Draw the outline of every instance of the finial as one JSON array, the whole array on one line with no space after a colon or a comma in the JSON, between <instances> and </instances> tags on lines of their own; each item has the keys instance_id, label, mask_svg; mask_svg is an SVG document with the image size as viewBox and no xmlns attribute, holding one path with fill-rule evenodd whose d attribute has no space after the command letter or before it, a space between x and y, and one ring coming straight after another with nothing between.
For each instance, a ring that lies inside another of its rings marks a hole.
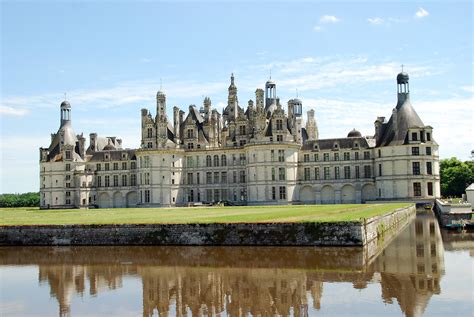
<instances>
[{"instance_id":1,"label":"finial","mask_svg":"<svg viewBox=\"0 0 474 317\"><path fill-rule=\"evenodd\" d=\"M271 80L271 72L272 70L270 68L269 75L269 80Z\"/></svg>"},{"instance_id":2,"label":"finial","mask_svg":"<svg viewBox=\"0 0 474 317\"><path fill-rule=\"evenodd\" d=\"M296 87L296 98L298 98L298 89Z\"/></svg>"},{"instance_id":3,"label":"finial","mask_svg":"<svg viewBox=\"0 0 474 317\"><path fill-rule=\"evenodd\" d=\"M64 100L67 101L67 94L65 91L64 96Z\"/></svg>"},{"instance_id":4,"label":"finial","mask_svg":"<svg viewBox=\"0 0 474 317\"><path fill-rule=\"evenodd\" d=\"M232 71L231 76L231 84L234 84L234 75Z\"/></svg>"},{"instance_id":5,"label":"finial","mask_svg":"<svg viewBox=\"0 0 474 317\"><path fill-rule=\"evenodd\" d=\"M404 67L403 63L401 66L402 72L403 72Z\"/></svg>"},{"instance_id":6,"label":"finial","mask_svg":"<svg viewBox=\"0 0 474 317\"><path fill-rule=\"evenodd\" d=\"M160 78L160 91L162 91L162 78Z\"/></svg>"}]
</instances>

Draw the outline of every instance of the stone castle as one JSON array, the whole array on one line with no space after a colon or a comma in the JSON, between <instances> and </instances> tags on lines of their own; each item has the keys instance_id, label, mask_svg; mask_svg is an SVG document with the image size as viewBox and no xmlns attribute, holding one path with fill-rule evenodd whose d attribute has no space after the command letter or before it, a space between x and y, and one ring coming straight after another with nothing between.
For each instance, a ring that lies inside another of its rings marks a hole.
<instances>
[{"instance_id":1,"label":"stone castle","mask_svg":"<svg viewBox=\"0 0 474 317\"><path fill-rule=\"evenodd\" d=\"M88 148L84 136L74 134L71 121L71 104L66 100L60 105L61 121L58 133L52 134L49 148L40 148L40 208L63 208L159 206L175 206L222 202L233 205L249 204L310 204L359 203L378 200L410 200L427 201L440 197L440 187L438 145L433 138L432 127L422 122L410 102L408 74L403 72L397 75L397 103L388 121L383 117L376 118L374 135L364 136L354 129L344 138L319 139L314 110L308 110L306 124L302 117L302 100L290 99L285 110L276 93L276 83L270 80L265 83L265 90L255 90L255 102L249 99L247 109L240 106L233 74L228 91L228 103L221 113L212 108L211 99L206 97L201 108L190 104L188 114L174 106L172 120L167 115L166 95L160 90L156 96L156 117L147 109L141 109L141 145L139 149L123 149L121 139L114 137L101 137L91 132Z\"/></svg>"}]
</instances>

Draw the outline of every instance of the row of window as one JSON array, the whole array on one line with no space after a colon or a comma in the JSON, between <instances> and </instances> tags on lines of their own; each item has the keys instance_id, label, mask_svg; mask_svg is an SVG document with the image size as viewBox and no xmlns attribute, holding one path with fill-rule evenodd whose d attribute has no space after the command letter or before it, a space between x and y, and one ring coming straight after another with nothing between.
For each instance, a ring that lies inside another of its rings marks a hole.
<instances>
[{"instance_id":1,"label":"row of window","mask_svg":"<svg viewBox=\"0 0 474 317\"><path fill-rule=\"evenodd\" d=\"M351 170L351 166L343 166L343 173L341 176L341 169L338 165L332 169L331 167L323 167L323 180L340 179L349 179L353 178L358 179L361 177L360 166L354 166L354 177L352 177ZM308 168L304 168L303 180L307 181L312 180L320 180L321 178L320 171L320 167L314 167L314 174L311 174L311 168L307 167ZM372 178L371 166L366 164L363 168L363 173L364 178ZM333 175L331 172L333 169Z\"/></svg>"},{"instance_id":2,"label":"row of window","mask_svg":"<svg viewBox=\"0 0 474 317\"><path fill-rule=\"evenodd\" d=\"M412 169L413 175L421 175L420 164L420 162L412 162ZM432 162L426 162L426 173L427 175L431 175L433 174L432 167Z\"/></svg>"},{"instance_id":3,"label":"row of window","mask_svg":"<svg viewBox=\"0 0 474 317\"><path fill-rule=\"evenodd\" d=\"M340 161L341 157L339 152L334 152L331 158L330 153L323 153L323 161ZM315 153L311 156L310 154L304 154L303 157L303 162L310 162L312 158L313 159L312 161L316 162L320 161L320 153ZM343 152L342 160L347 161L351 160L351 153L349 152ZM365 160L369 160L370 158L370 151L366 151L364 152L363 153L363 159ZM360 153L358 152L354 152L353 160L360 160Z\"/></svg>"},{"instance_id":4,"label":"row of window","mask_svg":"<svg viewBox=\"0 0 474 317\"><path fill-rule=\"evenodd\" d=\"M238 189L240 190L234 189L233 191L229 191L226 189L205 189L205 197L201 197L201 191L197 190L191 189L187 191L187 202L216 202L229 200L232 201L243 201L247 200L247 190L244 188Z\"/></svg>"},{"instance_id":5,"label":"row of window","mask_svg":"<svg viewBox=\"0 0 474 317\"><path fill-rule=\"evenodd\" d=\"M119 170L119 166L120 166L118 162L114 162L113 164L112 162L112 170ZM127 170L128 168L128 163L126 162L121 162L121 170ZM108 171L111 170L110 167L110 163L104 163L104 171ZM101 171L102 169L102 163L97 163L96 166L96 171ZM136 162L132 161L131 163L130 161L130 169L136 169Z\"/></svg>"},{"instance_id":6,"label":"row of window","mask_svg":"<svg viewBox=\"0 0 474 317\"><path fill-rule=\"evenodd\" d=\"M410 148L412 149L412 155L414 156L416 156L420 155L420 148L418 147L414 147ZM432 155L431 147L426 147L425 150L426 155Z\"/></svg>"},{"instance_id":7,"label":"row of window","mask_svg":"<svg viewBox=\"0 0 474 317\"><path fill-rule=\"evenodd\" d=\"M127 186L136 186L137 184L137 179L136 175L132 174L131 176L130 174L130 183L128 183L128 175L122 175L121 179L121 183L119 185L119 175L113 175L112 178L112 184L110 175L101 176L97 176L97 187L109 187L114 186L112 187Z\"/></svg>"},{"instance_id":8,"label":"row of window","mask_svg":"<svg viewBox=\"0 0 474 317\"><path fill-rule=\"evenodd\" d=\"M431 133L429 132L424 133L424 131L420 131L420 134L417 133L419 132L412 132L411 135L411 140L413 141L417 141L426 142L424 141L430 142L431 140Z\"/></svg>"},{"instance_id":9,"label":"row of window","mask_svg":"<svg viewBox=\"0 0 474 317\"><path fill-rule=\"evenodd\" d=\"M414 183L413 184L413 189L414 195L415 197L419 197L422 196L421 184L420 182L416 182ZM433 184L432 182L428 182L427 185L427 195L429 196L433 196Z\"/></svg>"}]
</instances>

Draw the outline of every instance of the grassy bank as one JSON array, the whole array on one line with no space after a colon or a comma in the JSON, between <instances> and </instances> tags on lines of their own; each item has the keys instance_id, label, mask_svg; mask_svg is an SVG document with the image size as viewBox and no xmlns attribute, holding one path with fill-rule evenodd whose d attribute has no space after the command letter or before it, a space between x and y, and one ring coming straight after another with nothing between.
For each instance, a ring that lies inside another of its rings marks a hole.
<instances>
[{"instance_id":1,"label":"grassy bank","mask_svg":"<svg viewBox=\"0 0 474 317\"><path fill-rule=\"evenodd\" d=\"M274 222L321 222L358 221L362 219L384 214L399 208L410 205L406 203L396 203L392 204L377 204L311 205L289 206L256 206L234 207L200 207L178 208L129 208L81 210L77 209L57 210L40 210L36 208L0 208L0 225L51 225L74 224L153 224L176 223L235 223L244 222L251 223Z\"/></svg>"}]
</instances>

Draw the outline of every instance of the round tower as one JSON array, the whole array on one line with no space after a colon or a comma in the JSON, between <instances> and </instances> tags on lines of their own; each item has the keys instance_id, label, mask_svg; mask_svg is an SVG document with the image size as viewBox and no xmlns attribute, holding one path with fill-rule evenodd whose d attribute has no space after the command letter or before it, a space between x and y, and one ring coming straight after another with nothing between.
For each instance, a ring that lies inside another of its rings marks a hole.
<instances>
[{"instance_id":1,"label":"round tower","mask_svg":"<svg viewBox=\"0 0 474 317\"><path fill-rule=\"evenodd\" d=\"M60 126L62 126L67 123L71 121L71 107L70 103L66 100L65 100L61 103L60 108Z\"/></svg>"}]
</instances>

